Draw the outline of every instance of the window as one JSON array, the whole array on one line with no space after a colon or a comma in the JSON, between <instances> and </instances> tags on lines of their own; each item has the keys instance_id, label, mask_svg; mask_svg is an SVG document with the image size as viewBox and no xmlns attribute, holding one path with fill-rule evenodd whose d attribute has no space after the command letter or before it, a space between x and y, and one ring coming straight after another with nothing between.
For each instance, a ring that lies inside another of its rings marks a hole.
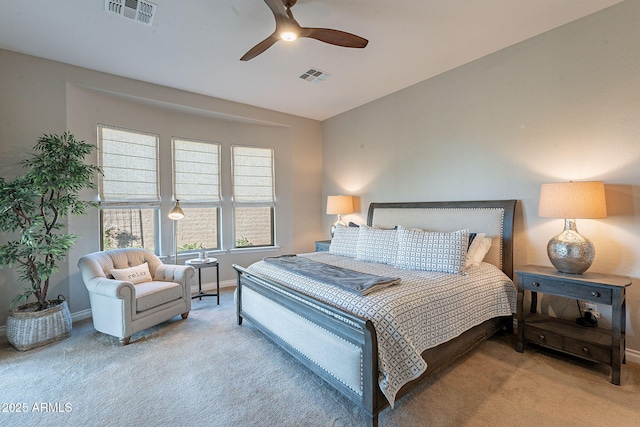
<instances>
[{"instance_id":1,"label":"window","mask_svg":"<svg viewBox=\"0 0 640 427\"><path fill-rule=\"evenodd\" d=\"M242 146L232 146L232 176L235 247L264 246L275 246L274 229L275 202L274 179L274 149Z\"/></svg>"},{"instance_id":2,"label":"window","mask_svg":"<svg viewBox=\"0 0 640 427\"><path fill-rule=\"evenodd\" d=\"M220 144L207 142L173 138L173 172L174 198L180 201L181 206L185 212L185 217L177 224L178 246L178 252L191 251L205 249L220 249L219 215L221 199L220 192Z\"/></svg>"},{"instance_id":3,"label":"window","mask_svg":"<svg viewBox=\"0 0 640 427\"><path fill-rule=\"evenodd\" d=\"M158 135L102 125L98 125L98 162L104 173L99 178L99 193L101 225L101 246L103 250L128 247L141 247L155 252L158 245L156 233L160 200L158 182Z\"/></svg>"}]
</instances>

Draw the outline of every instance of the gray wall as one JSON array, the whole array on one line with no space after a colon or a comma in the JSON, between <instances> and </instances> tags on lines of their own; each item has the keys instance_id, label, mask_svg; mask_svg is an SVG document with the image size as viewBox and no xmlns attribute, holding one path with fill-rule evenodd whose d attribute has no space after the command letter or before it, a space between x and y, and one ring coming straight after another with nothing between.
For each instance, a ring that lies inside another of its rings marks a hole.
<instances>
[{"instance_id":1,"label":"gray wall","mask_svg":"<svg viewBox=\"0 0 640 427\"><path fill-rule=\"evenodd\" d=\"M68 129L78 138L96 144L96 123L102 123L158 133L160 138L162 217L165 218L171 206L171 137L176 136L222 142L222 183L224 194L230 194L230 144L267 145L275 147L277 199L276 228L280 253L314 251L314 241L321 238L322 172L321 123L316 121L113 76L0 49L0 176L9 178L20 172L17 162L25 157L42 133L60 133ZM53 280L49 296L65 294L73 314L90 308L87 294L76 267L77 259L85 253L99 250L99 233L98 212L94 209L86 216L69 218L68 230L80 236L69 257ZM17 282L15 271L3 268L0 272L0 325L5 325L9 303L25 285ZM265 256L265 251L219 253L221 280L234 280L232 264L246 265ZM230 199L223 200L222 236L225 248L232 247ZM171 221L162 222L160 253L172 254L173 237ZM203 282L214 281L215 269L204 269ZM86 194L86 198L96 198L95 194ZM8 236L2 235L0 239L5 242ZM89 161L97 162L95 154Z\"/></svg>"},{"instance_id":2,"label":"gray wall","mask_svg":"<svg viewBox=\"0 0 640 427\"><path fill-rule=\"evenodd\" d=\"M373 201L459 200L515 198L521 201L518 214L516 244L516 266L528 263L550 265L546 253L546 242L563 229L563 220L537 217L540 184L550 182L576 180L601 180L605 181L609 217L601 220L578 220L578 229L595 243L597 254L591 271L630 275L635 283L628 291L628 348L640 351L640 159L640 24L640 1L628 1L511 47L325 121L323 127L324 195L349 194L360 196L360 211L344 219L365 222L367 205ZM546 300L544 309L569 318L577 315L575 301ZM323 229L326 239L332 218L325 215ZM600 307L604 314L610 317L606 307Z\"/></svg>"}]
</instances>

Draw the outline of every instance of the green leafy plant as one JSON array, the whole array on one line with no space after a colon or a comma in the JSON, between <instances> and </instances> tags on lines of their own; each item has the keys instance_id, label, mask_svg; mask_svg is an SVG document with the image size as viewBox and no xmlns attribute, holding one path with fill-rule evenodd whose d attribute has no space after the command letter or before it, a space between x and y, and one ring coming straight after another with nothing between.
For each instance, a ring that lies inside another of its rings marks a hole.
<instances>
[{"instance_id":1,"label":"green leafy plant","mask_svg":"<svg viewBox=\"0 0 640 427\"><path fill-rule=\"evenodd\" d=\"M245 236L236 239L236 247L246 247L253 246L253 245Z\"/></svg>"},{"instance_id":2,"label":"green leafy plant","mask_svg":"<svg viewBox=\"0 0 640 427\"><path fill-rule=\"evenodd\" d=\"M192 243L186 243L181 246L178 248L178 252L186 251L189 250L193 250L204 249L204 247L203 243L194 242Z\"/></svg>"},{"instance_id":3,"label":"green leafy plant","mask_svg":"<svg viewBox=\"0 0 640 427\"><path fill-rule=\"evenodd\" d=\"M121 230L117 225L109 224L111 225L105 225L103 233L103 245L105 249L112 249L132 247L142 247L139 245L134 245L140 239L132 233L125 230Z\"/></svg>"},{"instance_id":4,"label":"green leafy plant","mask_svg":"<svg viewBox=\"0 0 640 427\"><path fill-rule=\"evenodd\" d=\"M58 263L66 258L77 237L63 231L64 225L60 221L69 215L83 215L88 207L96 206L95 202L81 200L79 196L84 189L96 189L93 177L101 172L99 167L85 164L84 159L95 147L82 141L77 141L71 133L66 132L61 135L42 135L34 147L35 153L21 163L27 172L10 181L0 177L0 231L18 234L16 238L0 246L0 268L17 266L20 280L30 283L28 287L12 301L12 305L27 300L32 294L38 301L38 310L46 309L50 302L46 299L51 276L58 271Z\"/></svg>"}]
</instances>

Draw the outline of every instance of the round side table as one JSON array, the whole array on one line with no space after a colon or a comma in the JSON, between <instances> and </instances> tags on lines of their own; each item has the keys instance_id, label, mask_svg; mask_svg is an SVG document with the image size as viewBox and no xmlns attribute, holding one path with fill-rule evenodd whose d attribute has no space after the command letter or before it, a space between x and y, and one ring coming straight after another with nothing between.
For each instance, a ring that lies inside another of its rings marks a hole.
<instances>
[{"instance_id":1,"label":"round side table","mask_svg":"<svg viewBox=\"0 0 640 427\"><path fill-rule=\"evenodd\" d=\"M200 259L196 258L185 261L185 265L189 265L197 269L198 269L198 293L191 298L193 299L197 298L201 299L206 296L217 296L217 304L219 305L220 284L219 283L219 264L216 258L210 258ZM202 291L201 269L211 267L216 267L216 293L206 293Z\"/></svg>"}]
</instances>

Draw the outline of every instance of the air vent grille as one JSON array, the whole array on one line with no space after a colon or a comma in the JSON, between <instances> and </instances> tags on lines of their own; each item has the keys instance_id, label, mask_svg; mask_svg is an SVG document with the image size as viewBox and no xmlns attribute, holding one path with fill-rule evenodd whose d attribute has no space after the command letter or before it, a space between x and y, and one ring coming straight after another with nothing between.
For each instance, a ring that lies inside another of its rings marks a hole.
<instances>
[{"instance_id":1,"label":"air vent grille","mask_svg":"<svg viewBox=\"0 0 640 427\"><path fill-rule=\"evenodd\" d=\"M302 79L312 83L319 83L325 80L331 76L331 74L325 72L317 69L311 68L301 75L299 77Z\"/></svg>"},{"instance_id":2,"label":"air vent grille","mask_svg":"<svg viewBox=\"0 0 640 427\"><path fill-rule=\"evenodd\" d=\"M105 10L108 12L114 13L147 25L152 25L157 9L157 5L148 1L134 0L105 0Z\"/></svg>"}]
</instances>

